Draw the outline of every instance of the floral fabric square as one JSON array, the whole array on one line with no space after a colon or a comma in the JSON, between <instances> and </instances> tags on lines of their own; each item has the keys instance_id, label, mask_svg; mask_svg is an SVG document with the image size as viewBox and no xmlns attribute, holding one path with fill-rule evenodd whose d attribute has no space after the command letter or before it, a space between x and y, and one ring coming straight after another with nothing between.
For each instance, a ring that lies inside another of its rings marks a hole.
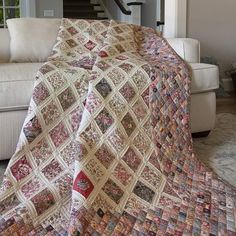
<instances>
[{"instance_id":1,"label":"floral fabric square","mask_svg":"<svg viewBox=\"0 0 236 236\"><path fill-rule=\"evenodd\" d=\"M133 191L137 196L146 201L150 203L152 202L155 194L155 192L144 184L142 182L138 181L133 190Z\"/></svg>"},{"instance_id":2,"label":"floral fabric square","mask_svg":"<svg viewBox=\"0 0 236 236\"><path fill-rule=\"evenodd\" d=\"M96 47L96 43L93 42L90 40L84 45L87 49L92 50Z\"/></svg>"},{"instance_id":3,"label":"floral fabric square","mask_svg":"<svg viewBox=\"0 0 236 236\"><path fill-rule=\"evenodd\" d=\"M63 123L61 122L49 132L51 138L53 142L56 147L60 146L69 136L69 133L67 129Z\"/></svg>"},{"instance_id":4,"label":"floral fabric square","mask_svg":"<svg viewBox=\"0 0 236 236\"><path fill-rule=\"evenodd\" d=\"M86 102L85 107L89 112L91 114L95 112L99 109L102 102L101 101L101 100L97 94L93 92L92 92L88 94Z\"/></svg>"},{"instance_id":5,"label":"floral fabric square","mask_svg":"<svg viewBox=\"0 0 236 236\"><path fill-rule=\"evenodd\" d=\"M77 141L72 141L60 152L62 153L60 153L65 163L69 166L74 163L75 160L81 161L87 154L88 153L86 147L84 145Z\"/></svg>"},{"instance_id":6,"label":"floral fabric square","mask_svg":"<svg viewBox=\"0 0 236 236\"><path fill-rule=\"evenodd\" d=\"M101 60L102 61L97 62L96 65L97 67L103 71L105 71L111 67L109 64Z\"/></svg>"},{"instance_id":7,"label":"floral fabric square","mask_svg":"<svg viewBox=\"0 0 236 236\"><path fill-rule=\"evenodd\" d=\"M27 159L26 156L24 156L20 158L17 162L12 165L10 169L11 169L12 174L17 181L18 181L24 178L29 175L32 171L32 167L30 163Z\"/></svg>"},{"instance_id":8,"label":"floral fabric square","mask_svg":"<svg viewBox=\"0 0 236 236\"><path fill-rule=\"evenodd\" d=\"M40 179L36 177L35 177L22 186L21 191L27 199L28 198L29 198L38 191L39 191L39 190L42 186Z\"/></svg>"},{"instance_id":9,"label":"floral fabric square","mask_svg":"<svg viewBox=\"0 0 236 236\"><path fill-rule=\"evenodd\" d=\"M11 194L3 200L4 199L1 199L0 210L1 210L1 214L3 214L8 211L12 209L11 208L18 206L20 202L16 195L13 193ZM3 222L1 218L0 224L1 223Z\"/></svg>"},{"instance_id":10,"label":"floral fabric square","mask_svg":"<svg viewBox=\"0 0 236 236\"><path fill-rule=\"evenodd\" d=\"M123 161L135 172L136 172L141 163L141 159L132 148L129 148L125 154L122 158Z\"/></svg>"},{"instance_id":11,"label":"floral fabric square","mask_svg":"<svg viewBox=\"0 0 236 236\"><path fill-rule=\"evenodd\" d=\"M82 117L83 109L82 107L78 106L77 108L73 110L70 114L70 117L69 122L70 120L71 127L73 131L74 132L78 130Z\"/></svg>"},{"instance_id":12,"label":"floral fabric square","mask_svg":"<svg viewBox=\"0 0 236 236\"><path fill-rule=\"evenodd\" d=\"M94 186L90 180L87 176L83 171L80 171L77 176L74 182L73 186L73 190L77 191L78 192L84 196L86 198L88 198L91 192L93 191L94 187Z\"/></svg>"},{"instance_id":13,"label":"floral fabric square","mask_svg":"<svg viewBox=\"0 0 236 236\"><path fill-rule=\"evenodd\" d=\"M114 84L116 86L120 84L121 82L125 80L125 77L123 73L118 69L113 69L112 71L107 74Z\"/></svg>"},{"instance_id":14,"label":"floral fabric square","mask_svg":"<svg viewBox=\"0 0 236 236\"><path fill-rule=\"evenodd\" d=\"M108 169L111 164L115 158L115 157L109 149L104 143L96 152L95 155L96 157L105 168Z\"/></svg>"},{"instance_id":15,"label":"floral fabric square","mask_svg":"<svg viewBox=\"0 0 236 236\"><path fill-rule=\"evenodd\" d=\"M123 115L125 108L126 110L126 105L124 99L120 96L115 95L115 96L112 97L109 102L109 106L111 110L115 113L118 118L119 118Z\"/></svg>"},{"instance_id":16,"label":"floral fabric square","mask_svg":"<svg viewBox=\"0 0 236 236\"><path fill-rule=\"evenodd\" d=\"M105 173L102 167L99 163L99 162L93 159L91 159L85 166L88 172L92 177L95 182L101 181L100 180L104 175Z\"/></svg>"},{"instance_id":17,"label":"floral fabric square","mask_svg":"<svg viewBox=\"0 0 236 236\"><path fill-rule=\"evenodd\" d=\"M37 105L38 105L44 101L45 99L49 97L49 92L46 86L43 82L42 82L38 84L34 89L32 97L34 101L36 104Z\"/></svg>"},{"instance_id":18,"label":"floral fabric square","mask_svg":"<svg viewBox=\"0 0 236 236\"><path fill-rule=\"evenodd\" d=\"M88 75L80 75L80 79L79 77L76 81L75 79L74 85L76 89L77 93L80 98L82 98L87 95L88 89Z\"/></svg>"},{"instance_id":19,"label":"floral fabric square","mask_svg":"<svg viewBox=\"0 0 236 236\"><path fill-rule=\"evenodd\" d=\"M155 169L155 171L148 166L145 166L145 167L141 175L141 177L153 186L158 189L162 182L162 174L158 172Z\"/></svg>"},{"instance_id":20,"label":"floral fabric square","mask_svg":"<svg viewBox=\"0 0 236 236\"><path fill-rule=\"evenodd\" d=\"M103 98L105 98L112 92L112 88L111 87L107 81L107 80L103 78L99 83L95 86L97 90Z\"/></svg>"},{"instance_id":21,"label":"floral fabric square","mask_svg":"<svg viewBox=\"0 0 236 236\"><path fill-rule=\"evenodd\" d=\"M39 166L41 164L46 160L49 158L52 153L51 147L49 145L46 139L44 139L40 140L32 149L31 152L37 165Z\"/></svg>"},{"instance_id":22,"label":"floral fabric square","mask_svg":"<svg viewBox=\"0 0 236 236\"><path fill-rule=\"evenodd\" d=\"M124 193L124 192L115 182L110 179L108 179L108 180L105 184L102 189L114 202L118 204L120 201Z\"/></svg>"},{"instance_id":23,"label":"floral fabric square","mask_svg":"<svg viewBox=\"0 0 236 236\"><path fill-rule=\"evenodd\" d=\"M128 63L124 63L119 66L119 67L125 71L126 73L130 73L134 66Z\"/></svg>"},{"instance_id":24,"label":"floral fabric square","mask_svg":"<svg viewBox=\"0 0 236 236\"><path fill-rule=\"evenodd\" d=\"M53 102L50 103L41 110L41 112L42 114L46 125L48 125L58 118L60 115L60 113L55 103Z\"/></svg>"},{"instance_id":25,"label":"floral fabric square","mask_svg":"<svg viewBox=\"0 0 236 236\"><path fill-rule=\"evenodd\" d=\"M70 87L65 90L59 95L58 94L58 98L62 107L64 111L68 109L70 107L75 103L76 99L71 88Z\"/></svg>"},{"instance_id":26,"label":"floral fabric square","mask_svg":"<svg viewBox=\"0 0 236 236\"><path fill-rule=\"evenodd\" d=\"M38 215L40 215L42 214L51 207L55 204L55 200L53 195L48 189L44 189L44 190L37 194L32 198L31 197L31 202L32 202L35 208Z\"/></svg>"},{"instance_id":27,"label":"floral fabric square","mask_svg":"<svg viewBox=\"0 0 236 236\"><path fill-rule=\"evenodd\" d=\"M81 137L86 141L90 148L94 147L99 142L100 136L98 132L94 126L94 125L90 124L92 125L90 125L86 128L84 132L81 133Z\"/></svg>"},{"instance_id":28,"label":"floral fabric square","mask_svg":"<svg viewBox=\"0 0 236 236\"><path fill-rule=\"evenodd\" d=\"M62 87L64 85L65 81L60 73L56 72L55 73L51 75L47 78L49 82L55 91L56 91Z\"/></svg>"},{"instance_id":29,"label":"floral fabric square","mask_svg":"<svg viewBox=\"0 0 236 236\"><path fill-rule=\"evenodd\" d=\"M102 132L104 134L107 130L108 129L110 128L114 121L113 117L110 114L107 110L108 109L103 109L98 115L95 119L97 123L97 124Z\"/></svg>"},{"instance_id":30,"label":"floral fabric square","mask_svg":"<svg viewBox=\"0 0 236 236\"><path fill-rule=\"evenodd\" d=\"M67 43L70 47L71 48L73 48L77 46L78 44L72 39L70 39L66 41Z\"/></svg>"},{"instance_id":31,"label":"floral fabric square","mask_svg":"<svg viewBox=\"0 0 236 236\"><path fill-rule=\"evenodd\" d=\"M59 193L62 197L67 197L65 196L71 195L73 182L73 177L69 174L65 174L65 175L56 180L55 183L54 182L56 188L58 189Z\"/></svg>"},{"instance_id":32,"label":"floral fabric square","mask_svg":"<svg viewBox=\"0 0 236 236\"><path fill-rule=\"evenodd\" d=\"M129 184L132 179L132 176L126 169L123 165L119 163L114 170L114 175L116 178L117 179L125 186Z\"/></svg>"},{"instance_id":33,"label":"floral fabric square","mask_svg":"<svg viewBox=\"0 0 236 236\"><path fill-rule=\"evenodd\" d=\"M136 119L140 122L145 118L148 113L145 106L141 100L139 99L133 106L132 108L136 116Z\"/></svg>"},{"instance_id":34,"label":"floral fabric square","mask_svg":"<svg viewBox=\"0 0 236 236\"><path fill-rule=\"evenodd\" d=\"M78 33L78 32L75 27L71 26L73 27L69 27L67 30L72 36Z\"/></svg>"},{"instance_id":35,"label":"floral fabric square","mask_svg":"<svg viewBox=\"0 0 236 236\"><path fill-rule=\"evenodd\" d=\"M126 140L124 136L120 130L119 129L115 129L112 133L109 134L108 139L110 143L117 152L121 152L125 146L125 140Z\"/></svg>"},{"instance_id":36,"label":"floral fabric square","mask_svg":"<svg viewBox=\"0 0 236 236\"><path fill-rule=\"evenodd\" d=\"M53 179L63 171L63 168L59 162L58 163L55 159L51 161L47 166L42 169L42 172L44 175L49 181Z\"/></svg>"},{"instance_id":37,"label":"floral fabric square","mask_svg":"<svg viewBox=\"0 0 236 236\"><path fill-rule=\"evenodd\" d=\"M127 113L124 117L121 122L128 136L130 136L132 134L136 127L136 125L134 121L134 120L130 114L131 113Z\"/></svg>"},{"instance_id":38,"label":"floral fabric square","mask_svg":"<svg viewBox=\"0 0 236 236\"><path fill-rule=\"evenodd\" d=\"M127 102L131 102L135 95L135 91L131 84L128 82L120 89L120 92L122 95L127 101Z\"/></svg>"},{"instance_id":39,"label":"floral fabric square","mask_svg":"<svg viewBox=\"0 0 236 236\"><path fill-rule=\"evenodd\" d=\"M147 136L145 135L141 132L140 131L136 137L135 136L134 143L135 147L138 149L140 153L144 156L146 155L150 147L150 142Z\"/></svg>"},{"instance_id":40,"label":"floral fabric square","mask_svg":"<svg viewBox=\"0 0 236 236\"><path fill-rule=\"evenodd\" d=\"M137 70L139 71L136 71L134 75L133 74L132 79L135 84L139 90L141 90L147 86L149 81L147 79L145 75L143 74L146 73L141 71L141 70Z\"/></svg>"}]
</instances>

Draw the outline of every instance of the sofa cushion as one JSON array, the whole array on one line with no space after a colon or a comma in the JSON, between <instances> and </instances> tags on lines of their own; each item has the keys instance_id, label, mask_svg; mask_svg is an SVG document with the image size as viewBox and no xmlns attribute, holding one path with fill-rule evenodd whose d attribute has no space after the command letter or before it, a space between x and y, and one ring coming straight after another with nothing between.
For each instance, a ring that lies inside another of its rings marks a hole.
<instances>
[{"instance_id":1,"label":"sofa cushion","mask_svg":"<svg viewBox=\"0 0 236 236\"><path fill-rule=\"evenodd\" d=\"M11 62L45 62L47 58L50 54L54 44L55 44L60 24L60 19L50 19L28 18L18 18L12 19L7 20L7 23L10 35L11 40L10 41L10 47L11 59L10 57Z\"/></svg>"},{"instance_id":2,"label":"sofa cushion","mask_svg":"<svg viewBox=\"0 0 236 236\"><path fill-rule=\"evenodd\" d=\"M29 104L30 99L32 92L35 76L42 63L0 63L0 111L2 111L26 108Z\"/></svg>"},{"instance_id":3,"label":"sofa cushion","mask_svg":"<svg viewBox=\"0 0 236 236\"><path fill-rule=\"evenodd\" d=\"M218 88L219 86L219 71L217 66L208 64L200 63L190 63L192 70L191 92L191 94L205 92L214 90Z\"/></svg>"}]
</instances>

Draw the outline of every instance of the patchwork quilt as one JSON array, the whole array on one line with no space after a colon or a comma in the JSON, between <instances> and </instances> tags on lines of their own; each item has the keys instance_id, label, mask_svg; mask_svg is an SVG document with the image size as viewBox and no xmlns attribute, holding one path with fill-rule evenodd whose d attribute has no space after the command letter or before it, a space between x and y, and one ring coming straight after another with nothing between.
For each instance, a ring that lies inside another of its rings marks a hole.
<instances>
[{"instance_id":1,"label":"patchwork quilt","mask_svg":"<svg viewBox=\"0 0 236 236\"><path fill-rule=\"evenodd\" d=\"M55 46L48 62L42 66L37 74L29 110L22 129L17 149L6 170L0 193L0 236L15 235L91 235L95 236L102 235L212 235L236 235L236 190L217 176L194 156L189 124L190 68L173 50L164 39L151 29L112 21L95 21L63 19Z\"/></svg>"}]
</instances>

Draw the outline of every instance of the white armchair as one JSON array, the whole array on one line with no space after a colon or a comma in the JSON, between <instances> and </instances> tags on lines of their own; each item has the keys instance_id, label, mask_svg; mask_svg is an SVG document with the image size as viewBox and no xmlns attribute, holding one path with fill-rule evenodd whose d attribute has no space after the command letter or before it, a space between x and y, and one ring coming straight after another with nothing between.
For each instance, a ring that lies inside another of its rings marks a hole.
<instances>
[{"instance_id":1,"label":"white armchair","mask_svg":"<svg viewBox=\"0 0 236 236\"><path fill-rule=\"evenodd\" d=\"M169 43L180 56L189 63L192 69L191 94L191 103L190 107L191 123L191 131L196 137L200 136L204 136L208 135L210 131L214 128L215 123L216 111L216 98L214 90L219 89L219 71L217 66L203 63L200 63L200 44L198 40L187 38L175 38L173 39L168 39Z\"/></svg>"}]
</instances>

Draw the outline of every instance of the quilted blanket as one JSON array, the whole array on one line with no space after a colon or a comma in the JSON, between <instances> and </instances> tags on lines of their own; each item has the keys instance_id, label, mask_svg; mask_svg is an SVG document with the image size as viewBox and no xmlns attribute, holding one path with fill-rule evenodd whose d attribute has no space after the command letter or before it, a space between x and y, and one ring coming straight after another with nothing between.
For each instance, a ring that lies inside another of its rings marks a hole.
<instances>
[{"instance_id":1,"label":"quilted blanket","mask_svg":"<svg viewBox=\"0 0 236 236\"><path fill-rule=\"evenodd\" d=\"M49 60L40 69L37 75L29 110L22 129L17 149L6 171L0 193L0 235L124 235L236 235L236 190L203 165L194 155L189 124L190 68L173 50L164 39L151 29L112 21L92 21L63 19L55 46Z\"/></svg>"}]
</instances>

